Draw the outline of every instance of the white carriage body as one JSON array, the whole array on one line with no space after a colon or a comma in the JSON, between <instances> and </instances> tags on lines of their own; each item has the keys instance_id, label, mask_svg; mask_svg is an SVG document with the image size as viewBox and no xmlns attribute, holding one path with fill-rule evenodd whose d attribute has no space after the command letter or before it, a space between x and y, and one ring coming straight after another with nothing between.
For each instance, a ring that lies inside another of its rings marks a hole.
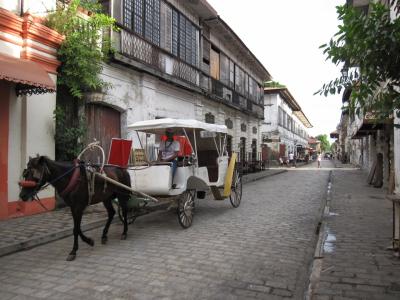
<instances>
[{"instance_id":1,"label":"white carriage body","mask_svg":"<svg viewBox=\"0 0 400 300\"><path fill-rule=\"evenodd\" d=\"M139 166L131 168L128 171L131 177L131 184L132 188L143 193L154 196L177 196L188 190L206 191L211 187L223 187L224 185L228 167L229 158L226 150L225 139L227 129L225 125L221 125L209 124L195 120L169 119L164 119L150 120L137 122L128 126L129 129L150 134L156 134L163 135L166 129L173 129L180 133L183 133L188 139L193 152L188 163L182 166L178 166L172 182L172 169L170 163L151 163L146 166ZM209 137L202 139L204 140L208 139L208 149L201 154L198 149L201 143L200 138L202 131L209 133ZM218 143L214 137L220 134ZM214 150L210 150L210 145L215 146ZM192 133L191 139L188 138L188 133ZM222 134L224 139L221 139ZM215 135L211 136L213 132Z\"/></svg>"}]
</instances>

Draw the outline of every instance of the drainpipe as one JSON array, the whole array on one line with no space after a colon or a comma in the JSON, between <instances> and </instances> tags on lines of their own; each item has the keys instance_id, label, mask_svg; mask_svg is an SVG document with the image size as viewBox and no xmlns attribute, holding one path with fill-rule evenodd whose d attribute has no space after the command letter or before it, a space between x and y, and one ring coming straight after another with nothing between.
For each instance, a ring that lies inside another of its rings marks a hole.
<instances>
[{"instance_id":1,"label":"drainpipe","mask_svg":"<svg viewBox=\"0 0 400 300\"><path fill-rule=\"evenodd\" d=\"M24 0L20 0L20 16L23 16L24 12Z\"/></svg>"}]
</instances>

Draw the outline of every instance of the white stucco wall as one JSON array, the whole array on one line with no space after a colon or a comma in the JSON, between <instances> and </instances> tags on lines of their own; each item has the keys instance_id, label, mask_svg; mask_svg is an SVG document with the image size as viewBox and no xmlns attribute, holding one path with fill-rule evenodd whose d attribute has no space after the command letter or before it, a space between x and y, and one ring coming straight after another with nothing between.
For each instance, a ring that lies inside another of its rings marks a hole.
<instances>
[{"instance_id":1,"label":"white stucco wall","mask_svg":"<svg viewBox=\"0 0 400 300\"><path fill-rule=\"evenodd\" d=\"M141 73L120 65L105 65L101 77L105 81L111 83L112 87L103 93L93 93L88 96L88 101L95 102L111 106L122 113L121 123L122 137L132 138L134 142L134 147L139 147L139 143L137 139L136 134L127 130L126 126L134 122L159 117L186 118L205 121L205 115L211 112L215 117L216 124L225 124L225 120L229 118L232 120L234 127L228 130L228 134L233 136L232 143L232 150L238 151L238 145L241 137L246 137L246 151L251 153L251 143L253 139L257 139L257 152L261 152L260 145L260 120L242 113L223 104L216 102L198 94L183 89L163 81L153 76ZM242 132L240 126L242 122L248 126L246 132ZM257 132L253 133L252 128L257 127Z\"/></svg>"},{"instance_id":2,"label":"white stucco wall","mask_svg":"<svg viewBox=\"0 0 400 300\"><path fill-rule=\"evenodd\" d=\"M0 53L3 54L9 55L18 58L20 58L20 54L21 48L20 46L15 44L0 40ZM0 36L1 35L7 38L18 41L18 42L22 42L22 39L17 38L14 36L13 35L2 32L0 32Z\"/></svg>"},{"instance_id":3,"label":"white stucco wall","mask_svg":"<svg viewBox=\"0 0 400 300\"><path fill-rule=\"evenodd\" d=\"M9 150L8 188L10 202L18 200L19 189L18 182L21 178L22 170L25 168L30 156L45 155L54 160L55 153L53 112L56 104L56 93L49 93L38 95L16 97L13 87L10 104ZM54 196L54 190L49 188L39 194L42 198ZM55 81L55 75L49 75Z\"/></svg>"}]
</instances>

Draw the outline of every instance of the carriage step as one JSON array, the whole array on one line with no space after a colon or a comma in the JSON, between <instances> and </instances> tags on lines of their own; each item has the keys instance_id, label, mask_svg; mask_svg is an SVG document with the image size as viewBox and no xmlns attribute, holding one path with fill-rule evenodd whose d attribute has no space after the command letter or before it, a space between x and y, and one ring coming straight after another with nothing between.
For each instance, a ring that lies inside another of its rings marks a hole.
<instances>
[{"instance_id":1,"label":"carriage step","mask_svg":"<svg viewBox=\"0 0 400 300\"><path fill-rule=\"evenodd\" d=\"M222 191L223 193L223 190L222 190L216 186L210 186L210 188L214 197L214 200L222 200L226 199L221 192Z\"/></svg>"}]
</instances>

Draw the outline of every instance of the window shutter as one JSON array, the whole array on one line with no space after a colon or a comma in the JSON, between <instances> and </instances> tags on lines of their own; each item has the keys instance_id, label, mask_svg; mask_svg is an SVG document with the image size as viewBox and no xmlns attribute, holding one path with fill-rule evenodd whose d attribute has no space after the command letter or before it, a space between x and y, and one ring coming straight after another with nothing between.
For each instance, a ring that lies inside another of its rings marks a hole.
<instances>
[{"instance_id":1,"label":"window shutter","mask_svg":"<svg viewBox=\"0 0 400 300\"><path fill-rule=\"evenodd\" d=\"M123 12L123 25L128 28L131 29L132 29L132 20L133 4L133 0L126 0L124 1ZM120 4L120 2L116 1L114 1L114 15L113 17L118 21L116 22L120 21L120 16L121 18L120 11L120 7L115 7L119 4L115 4L118 3Z\"/></svg>"},{"instance_id":2,"label":"window shutter","mask_svg":"<svg viewBox=\"0 0 400 300\"><path fill-rule=\"evenodd\" d=\"M183 15L179 15L179 57L183 60L185 60L186 56L186 19Z\"/></svg>"},{"instance_id":3,"label":"window shutter","mask_svg":"<svg viewBox=\"0 0 400 300\"><path fill-rule=\"evenodd\" d=\"M179 32L179 16L177 11L173 9L172 12L172 53L177 56L178 56L178 46L179 38L178 40Z\"/></svg>"},{"instance_id":4,"label":"window shutter","mask_svg":"<svg viewBox=\"0 0 400 300\"><path fill-rule=\"evenodd\" d=\"M220 63L220 58L219 53L212 49L211 48L210 55L210 75L215 79L219 80L220 78L220 69L219 71Z\"/></svg>"},{"instance_id":5,"label":"window shutter","mask_svg":"<svg viewBox=\"0 0 400 300\"><path fill-rule=\"evenodd\" d=\"M185 59L186 62L191 63L192 61L192 26L193 26L189 20L187 19L186 18L186 22L185 33L186 31L185 38L185 44L186 48Z\"/></svg>"},{"instance_id":6,"label":"window shutter","mask_svg":"<svg viewBox=\"0 0 400 300\"><path fill-rule=\"evenodd\" d=\"M145 22L144 35L147 40L152 42L153 40L153 24L154 8L154 4L153 0L145 0Z\"/></svg>"},{"instance_id":7,"label":"window shutter","mask_svg":"<svg viewBox=\"0 0 400 300\"><path fill-rule=\"evenodd\" d=\"M221 82L225 84L225 85L229 85L229 75L230 77L229 70L229 61L228 57L221 53L220 56L220 78Z\"/></svg>"},{"instance_id":8,"label":"window shutter","mask_svg":"<svg viewBox=\"0 0 400 300\"><path fill-rule=\"evenodd\" d=\"M154 0L153 20L153 37L152 42L156 45L160 46L160 0Z\"/></svg>"},{"instance_id":9,"label":"window shutter","mask_svg":"<svg viewBox=\"0 0 400 300\"><path fill-rule=\"evenodd\" d=\"M172 52L172 9L162 1L161 3L160 10L160 46L164 49L170 52Z\"/></svg>"},{"instance_id":10,"label":"window shutter","mask_svg":"<svg viewBox=\"0 0 400 300\"><path fill-rule=\"evenodd\" d=\"M143 35L143 15L144 5L143 0L134 0L134 2L133 27L134 32L135 32L140 35Z\"/></svg>"}]
</instances>

